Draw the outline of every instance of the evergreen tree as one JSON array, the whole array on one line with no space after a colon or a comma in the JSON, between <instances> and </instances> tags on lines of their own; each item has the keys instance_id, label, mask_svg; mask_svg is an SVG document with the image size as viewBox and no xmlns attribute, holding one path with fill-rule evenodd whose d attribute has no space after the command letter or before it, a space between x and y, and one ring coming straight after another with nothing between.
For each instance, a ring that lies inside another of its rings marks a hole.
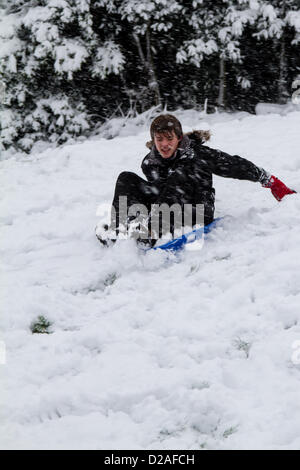
<instances>
[{"instance_id":1,"label":"evergreen tree","mask_svg":"<svg viewBox=\"0 0 300 470\"><path fill-rule=\"evenodd\" d=\"M167 0L0 0L0 97L1 141L4 148L12 146L29 151L36 140L46 140L60 144L75 136L87 136L106 119L119 113L143 111L154 105L167 105L169 109L197 107L208 98L210 104L208 111L216 107L253 111L258 101L285 102L292 93L292 84L300 74L299 44L300 40L300 0L175 0L171 3Z\"/></svg>"},{"instance_id":2,"label":"evergreen tree","mask_svg":"<svg viewBox=\"0 0 300 470\"><path fill-rule=\"evenodd\" d=\"M243 35L246 25L254 23L258 13L258 3L253 0L218 0L212 3L207 0L194 0L185 10L185 15L189 18L188 23L193 37L185 42L177 54L177 62L181 63L185 62L193 64L200 68L205 57L211 56L217 61L219 69L219 88L217 102L218 106L225 107L226 101L225 95L226 85L226 62L240 63L242 59L240 47L240 41ZM239 77L239 81L243 87L250 86L249 82L241 77Z\"/></svg>"},{"instance_id":3,"label":"evergreen tree","mask_svg":"<svg viewBox=\"0 0 300 470\"><path fill-rule=\"evenodd\" d=\"M118 46L110 37L101 39L95 31L89 1L75 0L34 0L28 1L18 0L13 2L9 0L7 13L4 19L6 23L1 51L0 73L6 84L6 96L5 109L1 111L2 130L1 134L2 142L5 147L14 144L26 150L30 149L36 140L48 138L52 141L64 142L71 137L81 135L90 129L92 122L83 98L84 90L77 86L78 80L82 75L87 74L97 80L103 80L110 74L119 74L124 65L124 58Z\"/></svg>"},{"instance_id":4,"label":"evergreen tree","mask_svg":"<svg viewBox=\"0 0 300 470\"><path fill-rule=\"evenodd\" d=\"M284 104L290 96L289 76L288 65L288 52L292 46L296 46L300 41L300 23L299 0L272 0L272 2L263 1L260 6L258 22L257 27L258 31L255 35L262 41L272 39L273 43L273 47L275 54L278 58L278 62L277 66L278 74L276 78L277 86L277 101Z\"/></svg>"},{"instance_id":5,"label":"evergreen tree","mask_svg":"<svg viewBox=\"0 0 300 470\"><path fill-rule=\"evenodd\" d=\"M176 18L182 8L176 0L169 2L165 0L124 0L120 2L117 10L121 16L123 23L123 27L130 32L130 36L136 47L137 54L141 65L141 73L146 75L147 89L152 95L154 104L159 105L162 101L158 75L157 74L157 67L155 63L155 57L157 53L157 48L163 46L159 36L166 32L169 36L169 40L171 43L172 31Z\"/></svg>"}]
</instances>

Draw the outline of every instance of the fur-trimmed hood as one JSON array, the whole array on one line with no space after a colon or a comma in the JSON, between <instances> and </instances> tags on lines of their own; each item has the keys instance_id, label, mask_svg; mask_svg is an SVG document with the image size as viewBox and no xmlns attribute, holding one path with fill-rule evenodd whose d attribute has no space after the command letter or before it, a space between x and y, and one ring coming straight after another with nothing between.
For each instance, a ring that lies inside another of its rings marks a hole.
<instances>
[{"instance_id":1,"label":"fur-trimmed hood","mask_svg":"<svg viewBox=\"0 0 300 470\"><path fill-rule=\"evenodd\" d=\"M211 134L212 133L208 130L193 130L193 131L186 133L183 134L183 137L187 136L190 140L194 140L202 144L210 140ZM153 148L154 144L153 140L146 142L146 147L151 150Z\"/></svg>"}]
</instances>

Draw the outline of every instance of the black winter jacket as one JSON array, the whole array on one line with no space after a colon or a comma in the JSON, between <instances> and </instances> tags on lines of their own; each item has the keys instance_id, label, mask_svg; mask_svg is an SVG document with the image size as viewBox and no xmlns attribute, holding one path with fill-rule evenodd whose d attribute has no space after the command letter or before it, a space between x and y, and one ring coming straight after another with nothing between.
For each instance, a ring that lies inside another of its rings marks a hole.
<instances>
[{"instance_id":1,"label":"black winter jacket","mask_svg":"<svg viewBox=\"0 0 300 470\"><path fill-rule=\"evenodd\" d=\"M200 131L194 131L188 134L185 134L174 156L168 159L163 159L152 142L146 145L152 144L151 152L142 160L142 170L148 181L158 187L160 191L166 186L168 192L178 190L178 180L172 176L176 174L183 176L183 186L193 187L193 203L203 203L214 200L214 192L212 174L225 177L264 183L268 178L268 173L263 169L256 166L251 162L236 155L232 156L219 150L213 149L203 144L207 138L207 133ZM174 180L174 187L169 185Z\"/></svg>"}]
</instances>

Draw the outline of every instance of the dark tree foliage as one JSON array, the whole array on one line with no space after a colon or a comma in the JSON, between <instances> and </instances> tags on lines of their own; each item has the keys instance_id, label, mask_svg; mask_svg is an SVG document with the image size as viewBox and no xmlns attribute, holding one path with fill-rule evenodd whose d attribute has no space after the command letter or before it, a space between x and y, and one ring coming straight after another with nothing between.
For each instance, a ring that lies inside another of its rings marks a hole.
<instances>
[{"instance_id":1,"label":"dark tree foliage","mask_svg":"<svg viewBox=\"0 0 300 470\"><path fill-rule=\"evenodd\" d=\"M273 1L223 0L213 2L206 0L176 0L167 3L163 0L98 0L82 2L78 0L41 1L7 0L0 3L2 24L10 25L1 32L0 61L0 72L2 100L1 111L1 139L3 148L14 147L29 151L36 140L48 140L59 143L80 136L87 136L112 116L140 113L158 104L171 110L181 107L202 110L205 104L208 112L214 112L218 106L229 111L240 110L254 112L257 102L285 103L292 97L292 85L300 75L300 14L298 0Z\"/></svg>"}]
</instances>

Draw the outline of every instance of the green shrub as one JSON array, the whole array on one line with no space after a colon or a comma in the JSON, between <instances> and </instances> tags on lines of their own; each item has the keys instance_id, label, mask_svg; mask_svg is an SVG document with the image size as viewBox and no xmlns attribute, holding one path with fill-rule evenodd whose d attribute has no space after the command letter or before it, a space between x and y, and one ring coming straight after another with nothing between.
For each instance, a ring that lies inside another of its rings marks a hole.
<instances>
[{"instance_id":1,"label":"green shrub","mask_svg":"<svg viewBox=\"0 0 300 470\"><path fill-rule=\"evenodd\" d=\"M34 334L49 334L52 332L48 329L51 327L52 323L43 316L38 316L37 319L32 322L30 326L31 332Z\"/></svg>"}]
</instances>

